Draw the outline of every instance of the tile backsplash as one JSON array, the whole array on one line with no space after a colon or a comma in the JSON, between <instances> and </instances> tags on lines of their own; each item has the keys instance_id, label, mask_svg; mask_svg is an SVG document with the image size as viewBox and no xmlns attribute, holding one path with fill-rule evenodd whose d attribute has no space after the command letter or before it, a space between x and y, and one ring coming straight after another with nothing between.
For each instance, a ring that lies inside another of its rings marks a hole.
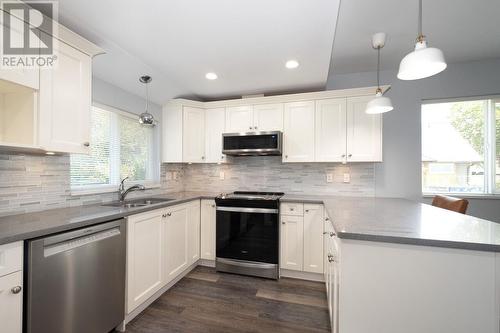
<instances>
[{"instance_id":1,"label":"tile backsplash","mask_svg":"<svg viewBox=\"0 0 500 333\"><path fill-rule=\"evenodd\" d=\"M271 156L265 157L257 156L255 157L237 157L229 158L229 164L191 164L184 167L183 177L185 190L192 191L204 191L227 192L237 190L279 191L291 194L321 194L355 196L374 196L375 189L374 170L374 163L357 163L345 165L338 163L281 163L281 156ZM343 183L345 173L350 174L350 183ZM330 184L326 181L327 174L333 174L333 179ZM220 179L223 172L224 180Z\"/></svg>"},{"instance_id":2,"label":"tile backsplash","mask_svg":"<svg viewBox=\"0 0 500 333\"><path fill-rule=\"evenodd\" d=\"M237 190L281 191L287 193L321 194L355 196L373 196L375 190L374 163L361 163L344 165L337 163L281 163L281 157L229 157L229 163L220 165L214 164L162 164L161 169L161 187L142 192L132 192L130 197L182 191L198 191L227 192ZM118 199L116 193L74 196L70 194L70 156L57 156L10 154L1 153L0 158L0 216L58 208L105 202ZM350 175L350 183L343 183L345 172ZM326 183L327 172L334 176L332 182ZM177 175L176 179L172 178L174 171ZM220 179L222 171L224 179Z\"/></svg>"},{"instance_id":3,"label":"tile backsplash","mask_svg":"<svg viewBox=\"0 0 500 333\"><path fill-rule=\"evenodd\" d=\"M0 216L10 215L56 208L68 207L117 200L117 193L111 193L77 196L71 195L70 184L70 156L25 155L19 154L0 154ZM181 175L182 165L171 164L161 166L161 187L141 192L132 192L129 197L148 194L153 195L161 193L183 191L182 179L172 180L167 181L165 175L167 170L177 170Z\"/></svg>"}]
</instances>

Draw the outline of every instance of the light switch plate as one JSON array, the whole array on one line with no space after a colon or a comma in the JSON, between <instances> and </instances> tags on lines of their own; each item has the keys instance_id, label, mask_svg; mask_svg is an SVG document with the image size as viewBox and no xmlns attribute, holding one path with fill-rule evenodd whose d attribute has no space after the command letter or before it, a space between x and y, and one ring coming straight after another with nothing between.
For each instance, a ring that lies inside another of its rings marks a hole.
<instances>
[{"instance_id":1,"label":"light switch plate","mask_svg":"<svg viewBox=\"0 0 500 333\"><path fill-rule=\"evenodd\" d=\"M331 173L327 173L326 178L327 183L332 183L333 181L333 174Z\"/></svg>"},{"instance_id":2,"label":"light switch plate","mask_svg":"<svg viewBox=\"0 0 500 333\"><path fill-rule=\"evenodd\" d=\"M350 183L350 173L344 173L343 176L343 182L346 183Z\"/></svg>"},{"instance_id":3,"label":"light switch plate","mask_svg":"<svg viewBox=\"0 0 500 333\"><path fill-rule=\"evenodd\" d=\"M219 176L220 180L224 180L225 178L225 172L224 171L220 171Z\"/></svg>"}]
</instances>

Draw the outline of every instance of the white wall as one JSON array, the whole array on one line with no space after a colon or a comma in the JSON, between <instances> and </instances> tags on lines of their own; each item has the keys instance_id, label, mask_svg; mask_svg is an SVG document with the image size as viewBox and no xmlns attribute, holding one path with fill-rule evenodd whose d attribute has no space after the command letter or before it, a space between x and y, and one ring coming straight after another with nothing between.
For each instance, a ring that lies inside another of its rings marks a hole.
<instances>
[{"instance_id":1,"label":"white wall","mask_svg":"<svg viewBox=\"0 0 500 333\"><path fill-rule=\"evenodd\" d=\"M420 109L422 100L471 96L500 95L500 59L487 61L458 64L452 64L442 73L434 77L417 81L401 81L396 78L396 71L385 71L381 73L381 82L393 86L387 94L392 100L395 110L384 115L384 162L376 165L375 176L375 192L376 196L395 197L402 197L422 201L421 188L421 128ZM328 90L376 85L376 73L372 72L359 73L338 75L330 75L327 84ZM469 214L483 218L500 222L500 200L476 199L471 199Z\"/></svg>"},{"instance_id":2,"label":"white wall","mask_svg":"<svg viewBox=\"0 0 500 333\"><path fill-rule=\"evenodd\" d=\"M145 99L142 97L134 95L124 90L102 80L94 76L92 82L92 98L94 102L96 102L114 107L122 110L137 114L144 112L145 108ZM158 121L161 117L161 106L150 102L150 112Z\"/></svg>"}]
</instances>

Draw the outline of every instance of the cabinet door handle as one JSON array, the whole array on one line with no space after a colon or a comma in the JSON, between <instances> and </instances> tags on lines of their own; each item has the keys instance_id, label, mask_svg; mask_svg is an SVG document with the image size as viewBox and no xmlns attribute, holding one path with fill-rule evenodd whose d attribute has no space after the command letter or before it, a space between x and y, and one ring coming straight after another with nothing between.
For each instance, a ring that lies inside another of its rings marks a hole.
<instances>
[{"instance_id":1,"label":"cabinet door handle","mask_svg":"<svg viewBox=\"0 0 500 333\"><path fill-rule=\"evenodd\" d=\"M85 147L89 147L90 145L90 143L88 142L84 142L83 145Z\"/></svg>"},{"instance_id":2,"label":"cabinet door handle","mask_svg":"<svg viewBox=\"0 0 500 333\"><path fill-rule=\"evenodd\" d=\"M11 291L14 294L19 294L21 292L22 288L21 286L16 286L12 288Z\"/></svg>"}]
</instances>

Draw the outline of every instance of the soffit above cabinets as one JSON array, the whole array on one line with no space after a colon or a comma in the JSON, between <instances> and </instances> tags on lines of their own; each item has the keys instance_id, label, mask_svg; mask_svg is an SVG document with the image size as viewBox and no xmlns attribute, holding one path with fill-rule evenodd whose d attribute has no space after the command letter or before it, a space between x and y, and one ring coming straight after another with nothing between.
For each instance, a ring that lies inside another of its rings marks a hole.
<instances>
[{"instance_id":1,"label":"soffit above cabinets","mask_svg":"<svg viewBox=\"0 0 500 333\"><path fill-rule=\"evenodd\" d=\"M143 95L143 88L136 78L146 73L154 78L151 87L151 100L161 105L172 98L182 96L193 96L199 99L209 99L265 92L308 91L324 88L327 78L340 0L242 0L238 1L228 0L177 0L142 3L129 0L98 1L62 0L59 4L59 17L61 22L104 48L107 54L96 58L94 62L94 76L137 95ZM295 69L286 69L285 62L295 58L301 65ZM211 81L204 78L209 71L218 74L218 79Z\"/></svg>"}]
</instances>

